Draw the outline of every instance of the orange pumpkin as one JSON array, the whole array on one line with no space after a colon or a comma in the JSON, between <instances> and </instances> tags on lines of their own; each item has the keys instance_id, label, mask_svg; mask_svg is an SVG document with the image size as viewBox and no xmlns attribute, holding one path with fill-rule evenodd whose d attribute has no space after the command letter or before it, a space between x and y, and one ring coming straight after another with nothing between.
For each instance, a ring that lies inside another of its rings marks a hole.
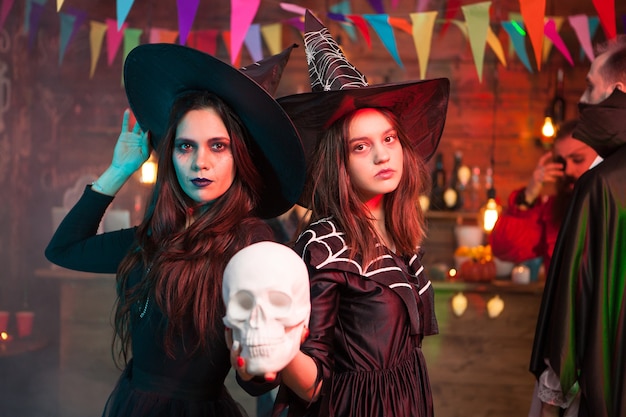
<instances>
[{"instance_id":1,"label":"orange pumpkin","mask_svg":"<svg viewBox=\"0 0 626 417\"><path fill-rule=\"evenodd\" d=\"M461 266L459 273L461 280L468 282L489 282L496 278L496 267L493 259L489 260L482 259L478 260L471 259L464 262Z\"/></svg>"}]
</instances>

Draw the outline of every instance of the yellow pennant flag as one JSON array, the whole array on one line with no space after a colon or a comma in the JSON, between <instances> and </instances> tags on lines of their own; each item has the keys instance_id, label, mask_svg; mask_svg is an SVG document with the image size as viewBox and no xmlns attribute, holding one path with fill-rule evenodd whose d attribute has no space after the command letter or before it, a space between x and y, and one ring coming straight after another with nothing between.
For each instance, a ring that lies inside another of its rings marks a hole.
<instances>
[{"instance_id":1,"label":"yellow pennant flag","mask_svg":"<svg viewBox=\"0 0 626 417\"><path fill-rule=\"evenodd\" d=\"M412 32L420 69L420 78L425 80L430 53L433 30L438 11L430 11L428 12L411 13L410 16L412 23Z\"/></svg>"},{"instance_id":2,"label":"yellow pennant flag","mask_svg":"<svg viewBox=\"0 0 626 417\"><path fill-rule=\"evenodd\" d=\"M275 24L262 25L260 30L263 38L269 50L271 55L276 55L282 51L282 23L273 23Z\"/></svg>"},{"instance_id":3,"label":"yellow pennant flag","mask_svg":"<svg viewBox=\"0 0 626 417\"><path fill-rule=\"evenodd\" d=\"M491 5L491 1L461 6L467 25L470 45L479 80L482 83L482 76L484 60L484 56L488 30L489 24L489 9Z\"/></svg>"},{"instance_id":4,"label":"yellow pennant flag","mask_svg":"<svg viewBox=\"0 0 626 417\"><path fill-rule=\"evenodd\" d=\"M89 79L93 78L99 57L101 53L103 41L107 30L107 24L95 21L90 21L90 31L89 36L90 44L91 62Z\"/></svg>"}]
</instances>

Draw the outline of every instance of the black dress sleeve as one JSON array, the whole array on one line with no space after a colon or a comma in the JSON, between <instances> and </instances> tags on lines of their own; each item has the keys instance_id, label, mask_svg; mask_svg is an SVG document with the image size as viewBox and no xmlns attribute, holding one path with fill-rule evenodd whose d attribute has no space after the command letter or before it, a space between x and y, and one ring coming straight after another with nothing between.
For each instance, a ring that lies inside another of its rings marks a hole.
<instances>
[{"instance_id":1,"label":"black dress sleeve","mask_svg":"<svg viewBox=\"0 0 626 417\"><path fill-rule=\"evenodd\" d=\"M125 229L101 234L97 234L100 222L113 198L93 191L88 186L79 200L62 221L45 250L45 256L50 262L69 269L87 272L100 273L116 273L119 264L130 248L134 240L135 228Z\"/></svg>"}]
</instances>

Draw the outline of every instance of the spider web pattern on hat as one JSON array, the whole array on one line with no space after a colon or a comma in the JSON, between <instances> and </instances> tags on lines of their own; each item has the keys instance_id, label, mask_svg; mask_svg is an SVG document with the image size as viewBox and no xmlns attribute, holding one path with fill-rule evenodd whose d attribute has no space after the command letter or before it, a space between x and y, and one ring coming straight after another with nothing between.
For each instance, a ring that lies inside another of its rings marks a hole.
<instances>
[{"instance_id":1,"label":"spider web pattern on hat","mask_svg":"<svg viewBox=\"0 0 626 417\"><path fill-rule=\"evenodd\" d=\"M361 73L346 59L338 45L330 34L329 30L325 27L314 17L311 24L316 26L310 32L308 27L304 36L305 44L305 49L312 91L329 91L364 87L369 85L366 80L366 77Z\"/></svg>"}]
</instances>

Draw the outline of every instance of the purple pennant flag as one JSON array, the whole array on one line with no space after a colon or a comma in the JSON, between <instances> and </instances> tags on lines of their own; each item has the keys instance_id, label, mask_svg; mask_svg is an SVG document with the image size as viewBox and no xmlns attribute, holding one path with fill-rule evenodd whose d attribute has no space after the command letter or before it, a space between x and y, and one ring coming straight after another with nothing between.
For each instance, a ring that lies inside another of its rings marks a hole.
<instances>
[{"instance_id":1,"label":"purple pennant flag","mask_svg":"<svg viewBox=\"0 0 626 417\"><path fill-rule=\"evenodd\" d=\"M263 57L261 38L260 24L251 24L247 32L245 37L244 42L254 62L262 61Z\"/></svg>"},{"instance_id":2,"label":"purple pennant flag","mask_svg":"<svg viewBox=\"0 0 626 417\"><path fill-rule=\"evenodd\" d=\"M295 18L288 19L283 21L283 23L290 25L294 27L301 32L304 32L304 23L301 17L293 17Z\"/></svg>"},{"instance_id":3,"label":"purple pennant flag","mask_svg":"<svg viewBox=\"0 0 626 417\"><path fill-rule=\"evenodd\" d=\"M624 15L622 15L623 30L623 34L624 32L626 35L626 14Z\"/></svg>"},{"instance_id":4,"label":"purple pennant flag","mask_svg":"<svg viewBox=\"0 0 626 417\"><path fill-rule=\"evenodd\" d=\"M340 22L346 22L348 21L345 16L344 14L328 12L327 15L327 17L333 20Z\"/></svg>"},{"instance_id":5,"label":"purple pennant flag","mask_svg":"<svg viewBox=\"0 0 626 417\"><path fill-rule=\"evenodd\" d=\"M199 4L199 0L177 0L178 13L179 31L179 42L181 45L185 45L196 15Z\"/></svg>"},{"instance_id":6,"label":"purple pennant flag","mask_svg":"<svg viewBox=\"0 0 626 417\"><path fill-rule=\"evenodd\" d=\"M34 0L27 2L30 6L30 12L28 16L27 15L28 21L28 47L30 51L35 41L35 38L37 34L40 20L43 13L44 9L45 0Z\"/></svg>"},{"instance_id":7,"label":"purple pennant flag","mask_svg":"<svg viewBox=\"0 0 626 417\"><path fill-rule=\"evenodd\" d=\"M69 14L75 17L75 19L70 36L68 40L68 45L70 44L78 31L86 19L87 15L86 11L70 7L65 7L64 9L65 13Z\"/></svg>"},{"instance_id":8,"label":"purple pennant flag","mask_svg":"<svg viewBox=\"0 0 626 417\"><path fill-rule=\"evenodd\" d=\"M382 0L368 0L368 2L372 8L373 8L376 13L381 14L385 13L383 4Z\"/></svg>"}]
</instances>

